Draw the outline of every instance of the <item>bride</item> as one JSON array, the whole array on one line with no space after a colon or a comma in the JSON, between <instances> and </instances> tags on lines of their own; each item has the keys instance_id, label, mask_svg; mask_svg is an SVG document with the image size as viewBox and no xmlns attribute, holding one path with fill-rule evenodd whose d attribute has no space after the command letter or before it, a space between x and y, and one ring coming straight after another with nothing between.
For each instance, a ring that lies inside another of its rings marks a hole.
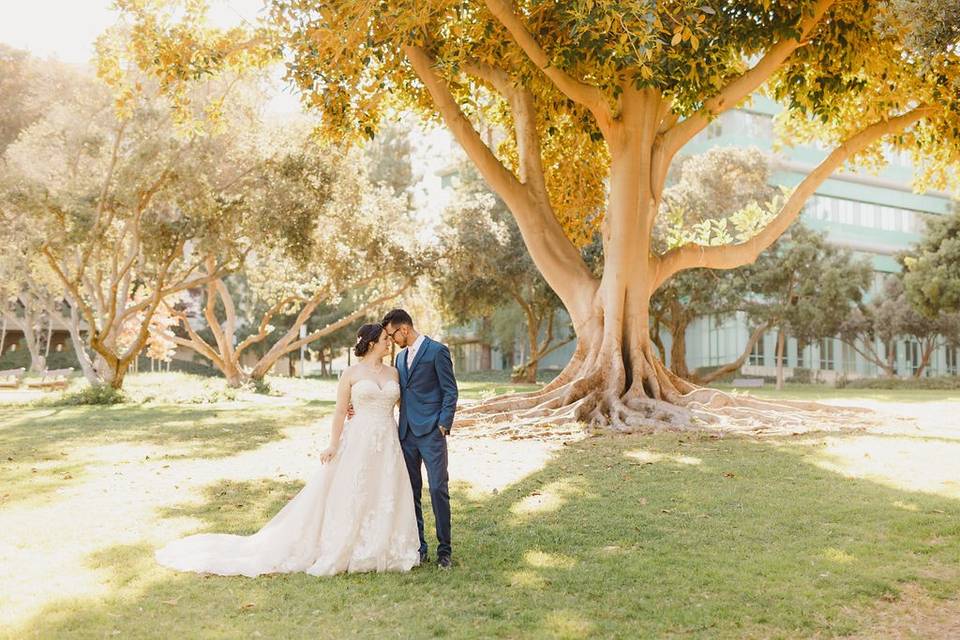
<instances>
[{"instance_id":1,"label":"bride","mask_svg":"<svg viewBox=\"0 0 960 640\"><path fill-rule=\"evenodd\" d=\"M399 441L393 411L400 397L398 370L381 362L389 348L386 330L379 324L366 324L359 329L355 352L360 361L343 372L339 384L330 445L320 456L321 466L300 492L259 531L251 536L220 534L200 534L174 541L156 552L157 562L172 569L224 575L256 576L261 574L303 571L313 575L331 575L343 572L388 571L407 571L419 563L419 541L412 491ZM344 432L346 409L352 403L355 414Z\"/></svg>"}]
</instances>

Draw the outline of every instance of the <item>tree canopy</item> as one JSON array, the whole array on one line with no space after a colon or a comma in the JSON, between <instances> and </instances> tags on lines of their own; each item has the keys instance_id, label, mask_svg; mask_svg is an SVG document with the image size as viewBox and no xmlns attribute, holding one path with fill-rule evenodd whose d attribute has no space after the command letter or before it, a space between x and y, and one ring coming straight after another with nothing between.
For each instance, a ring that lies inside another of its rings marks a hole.
<instances>
[{"instance_id":1,"label":"tree canopy","mask_svg":"<svg viewBox=\"0 0 960 640\"><path fill-rule=\"evenodd\" d=\"M728 269L750 263L788 229L819 185L849 160L876 166L884 162L883 144L915 154L918 187L957 188L956 161L960 156L960 92L956 92L960 55L953 46L933 58L919 54L909 36L913 25L891 3L878 0L714 3L690 0L665 3L582 0L578 2L405 0L379 2L274 0L265 25L257 30L218 31L207 27L200 10L177 13L143 0L123 0L118 4L135 20L140 66L181 99L198 75L281 58L307 106L321 113L326 134L340 138L372 137L386 113L407 108L450 129L482 176L513 213L532 259L570 314L579 342L569 366L537 395L487 403L475 410L506 420L510 409L534 419L586 420L622 429L720 419L726 398L672 376L653 351L649 335L649 297L676 273L695 268ZM664 252L652 241L668 172L678 152L716 117L763 92L783 105L780 130L789 142L818 141L828 152L790 193L768 204L740 210L718 235L682 227ZM600 231L604 271L597 276L579 253ZM477 131L481 124L498 127L507 135L495 145ZM749 409L724 418L734 422L751 413ZM755 405L758 420L768 416Z\"/></svg>"}]
</instances>

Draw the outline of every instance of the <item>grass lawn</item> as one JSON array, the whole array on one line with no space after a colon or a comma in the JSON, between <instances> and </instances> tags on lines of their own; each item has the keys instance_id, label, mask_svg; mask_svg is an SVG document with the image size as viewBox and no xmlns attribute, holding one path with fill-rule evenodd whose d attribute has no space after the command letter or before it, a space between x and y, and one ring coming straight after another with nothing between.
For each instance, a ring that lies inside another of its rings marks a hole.
<instances>
[{"instance_id":1,"label":"grass lawn","mask_svg":"<svg viewBox=\"0 0 960 640\"><path fill-rule=\"evenodd\" d=\"M838 389L828 385L812 384L787 384L784 389L779 391L772 385L756 388L737 388L730 385L719 384L711 386L726 391L735 391L748 393L757 397L774 399L809 400L819 401L826 400L864 399L888 402L925 402L943 400L960 400L960 391L956 390L900 389L889 390L845 388Z\"/></svg>"},{"instance_id":2,"label":"grass lawn","mask_svg":"<svg viewBox=\"0 0 960 640\"><path fill-rule=\"evenodd\" d=\"M316 427L329 412L329 388L320 393L300 381L287 397L258 402L243 397L207 405L168 404L159 395L146 404L100 407L0 406L0 560L29 570L33 563L68 552L80 560L62 569L87 579L62 587L0 577L0 611L17 613L16 601L30 612L5 623L8 637L75 638L368 638L778 638L833 637L870 630L876 609L917 587L936 610L954 607L960 588L960 484L912 485L898 474L870 479L843 470L860 459L845 448L865 441L857 434L775 440L670 435L591 438L556 448L543 466L496 491L479 492L462 480L453 483L454 570L445 573L426 566L408 574L356 575L322 578L293 574L250 579L180 574L156 566L151 552L172 531L254 533L302 484L269 470L300 465L290 453L326 440L326 426ZM110 509L110 482L118 470L153 487L144 510ZM87 524L71 488L105 482L104 511L114 520ZM956 461L960 434L954 439L903 438ZM30 585L44 604L39 608L7 591L12 584ZM490 383L468 382L464 395L487 393ZM154 387L158 379L143 377L134 386ZM456 442L470 461L470 440ZM257 461L272 456L274 465L256 469Z\"/></svg>"}]
</instances>

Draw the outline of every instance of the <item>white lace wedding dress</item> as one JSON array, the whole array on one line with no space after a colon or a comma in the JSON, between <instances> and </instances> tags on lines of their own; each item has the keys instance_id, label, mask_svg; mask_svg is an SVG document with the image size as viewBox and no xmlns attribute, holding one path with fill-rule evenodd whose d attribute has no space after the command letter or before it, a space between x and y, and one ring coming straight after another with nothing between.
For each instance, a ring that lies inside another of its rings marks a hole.
<instances>
[{"instance_id":1,"label":"white lace wedding dress","mask_svg":"<svg viewBox=\"0 0 960 640\"><path fill-rule=\"evenodd\" d=\"M251 536L220 534L198 534L175 541L156 552L157 562L172 569L226 575L256 576L261 574L303 571L315 575L331 575L342 572L408 571L419 562L419 541L411 487L399 442L393 408L400 394L399 385L391 380L381 388L374 380L366 379L355 382L350 393L356 415L345 426L338 451L332 461L321 466L300 492L259 531Z\"/></svg>"}]
</instances>

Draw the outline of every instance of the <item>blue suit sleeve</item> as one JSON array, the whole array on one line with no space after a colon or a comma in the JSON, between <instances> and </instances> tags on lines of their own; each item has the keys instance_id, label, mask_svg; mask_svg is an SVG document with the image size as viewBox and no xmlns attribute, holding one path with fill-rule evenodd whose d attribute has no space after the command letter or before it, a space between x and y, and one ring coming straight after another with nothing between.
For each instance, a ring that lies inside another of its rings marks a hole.
<instances>
[{"instance_id":1,"label":"blue suit sleeve","mask_svg":"<svg viewBox=\"0 0 960 640\"><path fill-rule=\"evenodd\" d=\"M436 372L442 393L442 404L438 424L448 428L452 427L458 398L458 389L453 369L452 361L448 347L441 344L434 360Z\"/></svg>"}]
</instances>

